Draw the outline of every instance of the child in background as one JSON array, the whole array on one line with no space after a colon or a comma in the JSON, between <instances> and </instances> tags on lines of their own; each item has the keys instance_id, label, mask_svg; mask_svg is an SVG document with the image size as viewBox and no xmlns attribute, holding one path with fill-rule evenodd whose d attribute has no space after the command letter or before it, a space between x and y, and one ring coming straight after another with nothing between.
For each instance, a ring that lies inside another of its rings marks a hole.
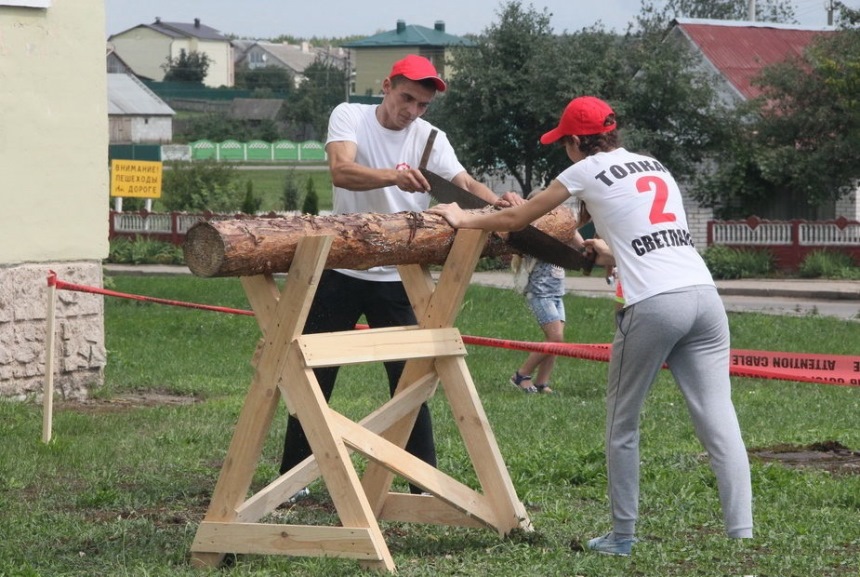
<instances>
[{"instance_id":1,"label":"child in background","mask_svg":"<svg viewBox=\"0 0 860 577\"><path fill-rule=\"evenodd\" d=\"M542 261L530 256L523 256L519 266L529 273L524 292L528 305L545 335L545 342L556 343L564 341L564 331L566 320L563 299L565 292L565 270L561 267ZM548 394L554 391L549 385L556 359L556 355L538 352L532 352L510 378L510 383L526 393L541 393ZM574 241L574 246L578 247L582 246L582 238L577 231ZM536 377L531 378L536 368Z\"/></svg>"}]
</instances>

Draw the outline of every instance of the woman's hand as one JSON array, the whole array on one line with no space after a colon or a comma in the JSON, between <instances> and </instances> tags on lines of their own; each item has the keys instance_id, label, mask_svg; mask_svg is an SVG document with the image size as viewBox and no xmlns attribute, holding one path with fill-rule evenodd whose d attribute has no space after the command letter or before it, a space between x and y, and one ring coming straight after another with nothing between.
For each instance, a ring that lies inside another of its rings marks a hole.
<instances>
[{"instance_id":1,"label":"woman's hand","mask_svg":"<svg viewBox=\"0 0 860 577\"><path fill-rule=\"evenodd\" d=\"M525 203L527 201L523 197L516 193L511 191L505 193L492 205L497 208L507 208Z\"/></svg>"},{"instance_id":2,"label":"woman's hand","mask_svg":"<svg viewBox=\"0 0 860 577\"><path fill-rule=\"evenodd\" d=\"M450 203L448 204L438 204L429 208L426 212L442 216L454 228L460 228L466 213L461 209L457 203Z\"/></svg>"},{"instance_id":3,"label":"woman's hand","mask_svg":"<svg viewBox=\"0 0 860 577\"><path fill-rule=\"evenodd\" d=\"M582 241L584 246L585 246L586 254L596 254L596 258L595 263L600 266L609 267L613 266L615 263L614 257L612 252L604 240L599 238L593 238Z\"/></svg>"}]
</instances>

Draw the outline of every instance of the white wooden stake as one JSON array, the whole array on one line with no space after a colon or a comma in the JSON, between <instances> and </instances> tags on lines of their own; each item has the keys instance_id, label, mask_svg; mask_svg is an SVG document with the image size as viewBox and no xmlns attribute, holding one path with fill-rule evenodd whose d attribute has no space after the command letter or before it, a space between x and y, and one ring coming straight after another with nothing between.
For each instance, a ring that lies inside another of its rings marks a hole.
<instances>
[{"instance_id":1,"label":"white wooden stake","mask_svg":"<svg viewBox=\"0 0 860 577\"><path fill-rule=\"evenodd\" d=\"M53 386L54 370L54 330L56 307L56 284L49 281L48 286L47 321L46 333L45 382L43 393L43 428L42 439L44 443L50 442L52 435Z\"/></svg>"}]
</instances>

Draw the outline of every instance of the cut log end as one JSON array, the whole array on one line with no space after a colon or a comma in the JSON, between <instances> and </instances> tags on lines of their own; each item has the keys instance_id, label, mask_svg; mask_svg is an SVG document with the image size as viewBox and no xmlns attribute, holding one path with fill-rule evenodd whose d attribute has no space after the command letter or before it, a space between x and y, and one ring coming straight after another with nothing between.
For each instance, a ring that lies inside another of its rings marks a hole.
<instances>
[{"instance_id":1,"label":"cut log end","mask_svg":"<svg viewBox=\"0 0 860 577\"><path fill-rule=\"evenodd\" d=\"M205 222L200 222L191 227L186 234L186 239L183 245L183 252L186 265L196 275L204 277L217 276L223 267L225 258L225 244L223 238L216 229L210 226Z\"/></svg>"}]
</instances>

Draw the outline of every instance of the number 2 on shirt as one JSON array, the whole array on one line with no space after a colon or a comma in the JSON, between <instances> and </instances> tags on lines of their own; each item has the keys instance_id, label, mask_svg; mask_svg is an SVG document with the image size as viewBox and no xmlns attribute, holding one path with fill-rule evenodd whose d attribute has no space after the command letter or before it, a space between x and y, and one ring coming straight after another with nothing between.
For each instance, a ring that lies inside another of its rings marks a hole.
<instances>
[{"instance_id":1,"label":"number 2 on shirt","mask_svg":"<svg viewBox=\"0 0 860 577\"><path fill-rule=\"evenodd\" d=\"M637 190L641 193L654 192L654 196L649 217L652 224L657 224L667 222L675 222L677 219L675 214L671 212L665 212L669 191L665 181L661 178L654 176L645 176L636 181Z\"/></svg>"}]
</instances>

